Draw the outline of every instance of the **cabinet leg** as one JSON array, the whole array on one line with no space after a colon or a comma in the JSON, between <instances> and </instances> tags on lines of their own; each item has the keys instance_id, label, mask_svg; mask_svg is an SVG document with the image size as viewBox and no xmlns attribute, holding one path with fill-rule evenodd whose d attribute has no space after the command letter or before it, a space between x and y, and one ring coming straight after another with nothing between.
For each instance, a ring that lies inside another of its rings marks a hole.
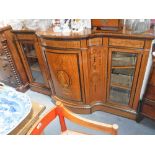
<instances>
[{"instance_id":1,"label":"cabinet leg","mask_svg":"<svg viewBox=\"0 0 155 155\"><path fill-rule=\"evenodd\" d=\"M143 120L144 116L142 114L138 114L136 118L136 122L138 123Z\"/></svg>"}]
</instances>

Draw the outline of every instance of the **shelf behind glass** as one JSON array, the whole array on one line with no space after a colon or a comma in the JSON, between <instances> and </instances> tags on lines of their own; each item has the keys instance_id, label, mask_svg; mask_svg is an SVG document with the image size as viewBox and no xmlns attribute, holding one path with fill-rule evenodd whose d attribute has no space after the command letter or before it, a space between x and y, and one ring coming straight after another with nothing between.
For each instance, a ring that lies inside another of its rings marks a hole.
<instances>
[{"instance_id":1,"label":"shelf behind glass","mask_svg":"<svg viewBox=\"0 0 155 155\"><path fill-rule=\"evenodd\" d=\"M36 71L37 71L41 72L38 62L34 62L33 64L32 62L30 66L31 70Z\"/></svg>"},{"instance_id":2,"label":"shelf behind glass","mask_svg":"<svg viewBox=\"0 0 155 155\"><path fill-rule=\"evenodd\" d=\"M129 104L130 96L130 94L132 86L134 75L135 70L137 61L137 54L130 52L130 53L128 52L112 51L112 57L111 72L110 87L110 91L109 100L112 102L118 103L122 104L127 105Z\"/></svg>"},{"instance_id":3,"label":"shelf behind glass","mask_svg":"<svg viewBox=\"0 0 155 155\"><path fill-rule=\"evenodd\" d=\"M43 83L44 83L43 77L40 69L39 64L37 59L27 59L29 60L29 64L32 74L32 75L34 82Z\"/></svg>"},{"instance_id":4,"label":"shelf behind glass","mask_svg":"<svg viewBox=\"0 0 155 155\"><path fill-rule=\"evenodd\" d=\"M130 97L130 91L125 89L118 88L114 87L111 86L110 91L109 100L116 103L120 103L126 105L128 105Z\"/></svg>"},{"instance_id":5,"label":"shelf behind glass","mask_svg":"<svg viewBox=\"0 0 155 155\"><path fill-rule=\"evenodd\" d=\"M22 45L25 55L27 59L27 61L29 65L32 75L34 83L35 82L40 83L44 83L44 81L42 73L40 69L39 63L38 61L38 57L37 59L35 48L33 43L22 43Z\"/></svg>"},{"instance_id":6,"label":"shelf behind glass","mask_svg":"<svg viewBox=\"0 0 155 155\"><path fill-rule=\"evenodd\" d=\"M135 54L123 52L112 52L112 66L135 66L137 58L137 55Z\"/></svg>"},{"instance_id":7,"label":"shelf behind glass","mask_svg":"<svg viewBox=\"0 0 155 155\"><path fill-rule=\"evenodd\" d=\"M120 85L123 87L123 86L129 89L131 88L133 80L134 70L135 69L112 69L111 72L111 83L115 84Z\"/></svg>"}]
</instances>

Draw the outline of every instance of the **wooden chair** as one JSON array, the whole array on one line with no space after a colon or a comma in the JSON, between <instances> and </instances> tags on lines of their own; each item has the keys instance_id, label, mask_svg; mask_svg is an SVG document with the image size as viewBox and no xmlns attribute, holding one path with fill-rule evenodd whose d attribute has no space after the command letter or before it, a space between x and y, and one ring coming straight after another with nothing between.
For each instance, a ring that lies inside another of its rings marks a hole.
<instances>
[{"instance_id":1,"label":"wooden chair","mask_svg":"<svg viewBox=\"0 0 155 155\"><path fill-rule=\"evenodd\" d=\"M75 135L79 134L77 135L84 134L74 131L68 130L66 126L65 119L63 118L66 118L71 121L79 125L92 129L97 130L114 135L118 134L117 133L118 127L119 126L115 124L113 125L107 124L94 121L89 120L78 116L71 112L67 109L65 108L61 102L57 101L56 106L57 107L52 108L49 112L36 123L28 133L29 134L34 135L38 135L42 134L46 126L51 122L58 116L59 118L61 129L61 134L63 135L68 134Z\"/></svg>"}]
</instances>

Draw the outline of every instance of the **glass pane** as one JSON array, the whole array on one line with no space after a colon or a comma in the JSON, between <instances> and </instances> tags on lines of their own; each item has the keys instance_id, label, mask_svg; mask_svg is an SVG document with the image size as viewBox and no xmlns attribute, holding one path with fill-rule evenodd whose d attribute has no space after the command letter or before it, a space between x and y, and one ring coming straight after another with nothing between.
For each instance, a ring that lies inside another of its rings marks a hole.
<instances>
[{"instance_id":1,"label":"glass pane","mask_svg":"<svg viewBox=\"0 0 155 155\"><path fill-rule=\"evenodd\" d=\"M127 105L129 103L131 90L133 81L136 64L137 58L137 54L130 53L124 52L112 52L112 63L111 74L110 91L109 100L113 102L124 104L126 104Z\"/></svg>"},{"instance_id":2,"label":"glass pane","mask_svg":"<svg viewBox=\"0 0 155 155\"><path fill-rule=\"evenodd\" d=\"M136 63L136 58L137 58L136 54L127 53L123 52L125 53L119 52L113 52L112 55L112 66L134 66Z\"/></svg>"},{"instance_id":3,"label":"glass pane","mask_svg":"<svg viewBox=\"0 0 155 155\"><path fill-rule=\"evenodd\" d=\"M36 54L34 45L31 43L22 43L22 46L26 56L28 63L29 64L33 79L34 82L43 83L44 83L44 81L40 68Z\"/></svg>"},{"instance_id":4,"label":"glass pane","mask_svg":"<svg viewBox=\"0 0 155 155\"><path fill-rule=\"evenodd\" d=\"M133 79L134 71L134 69L112 69L111 74L111 83L115 83L125 86L129 88L131 88Z\"/></svg>"},{"instance_id":5,"label":"glass pane","mask_svg":"<svg viewBox=\"0 0 155 155\"><path fill-rule=\"evenodd\" d=\"M33 71L32 74L33 77L35 82L42 83L44 82L41 72Z\"/></svg>"},{"instance_id":6,"label":"glass pane","mask_svg":"<svg viewBox=\"0 0 155 155\"><path fill-rule=\"evenodd\" d=\"M123 104L128 104L129 103L130 95L130 91L123 89L112 87L111 86L110 93L110 101Z\"/></svg>"},{"instance_id":7,"label":"glass pane","mask_svg":"<svg viewBox=\"0 0 155 155\"><path fill-rule=\"evenodd\" d=\"M22 43L24 51L27 57L36 57L35 49L33 45L33 44L28 43L30 44L26 43L24 43L23 45Z\"/></svg>"}]
</instances>

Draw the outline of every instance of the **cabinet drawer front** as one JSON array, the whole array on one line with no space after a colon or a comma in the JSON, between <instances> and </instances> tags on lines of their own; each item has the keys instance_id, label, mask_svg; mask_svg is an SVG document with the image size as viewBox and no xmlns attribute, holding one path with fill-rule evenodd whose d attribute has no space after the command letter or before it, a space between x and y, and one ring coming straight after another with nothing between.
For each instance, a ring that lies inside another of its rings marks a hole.
<instances>
[{"instance_id":1,"label":"cabinet drawer front","mask_svg":"<svg viewBox=\"0 0 155 155\"><path fill-rule=\"evenodd\" d=\"M33 41L31 40L36 41L37 41L37 39L35 35L33 34L25 34L27 35L21 34L16 34L17 40L23 41L21 40L26 41Z\"/></svg>"},{"instance_id":2,"label":"cabinet drawer front","mask_svg":"<svg viewBox=\"0 0 155 155\"><path fill-rule=\"evenodd\" d=\"M116 46L123 47L121 46L125 47L140 48L144 48L144 41L143 40L139 40L133 39L135 40L127 39L120 39L110 38L109 41L109 45L112 46Z\"/></svg>"},{"instance_id":3,"label":"cabinet drawer front","mask_svg":"<svg viewBox=\"0 0 155 155\"><path fill-rule=\"evenodd\" d=\"M72 101L79 102L81 102L82 99L81 94L80 75L79 69L78 54L76 53L64 53L66 52L65 50L63 55L62 50L60 54L59 51L60 50L46 50L46 54L49 67L54 87L55 95L62 98Z\"/></svg>"},{"instance_id":4,"label":"cabinet drawer front","mask_svg":"<svg viewBox=\"0 0 155 155\"><path fill-rule=\"evenodd\" d=\"M97 45L102 45L102 38L91 38L93 39L89 39L87 42L88 46Z\"/></svg>"},{"instance_id":5,"label":"cabinet drawer front","mask_svg":"<svg viewBox=\"0 0 155 155\"><path fill-rule=\"evenodd\" d=\"M43 39L42 42L43 45L52 47L61 48L80 48L80 41L70 41L72 40L65 41L59 40L61 41L53 40L49 40Z\"/></svg>"}]
</instances>

